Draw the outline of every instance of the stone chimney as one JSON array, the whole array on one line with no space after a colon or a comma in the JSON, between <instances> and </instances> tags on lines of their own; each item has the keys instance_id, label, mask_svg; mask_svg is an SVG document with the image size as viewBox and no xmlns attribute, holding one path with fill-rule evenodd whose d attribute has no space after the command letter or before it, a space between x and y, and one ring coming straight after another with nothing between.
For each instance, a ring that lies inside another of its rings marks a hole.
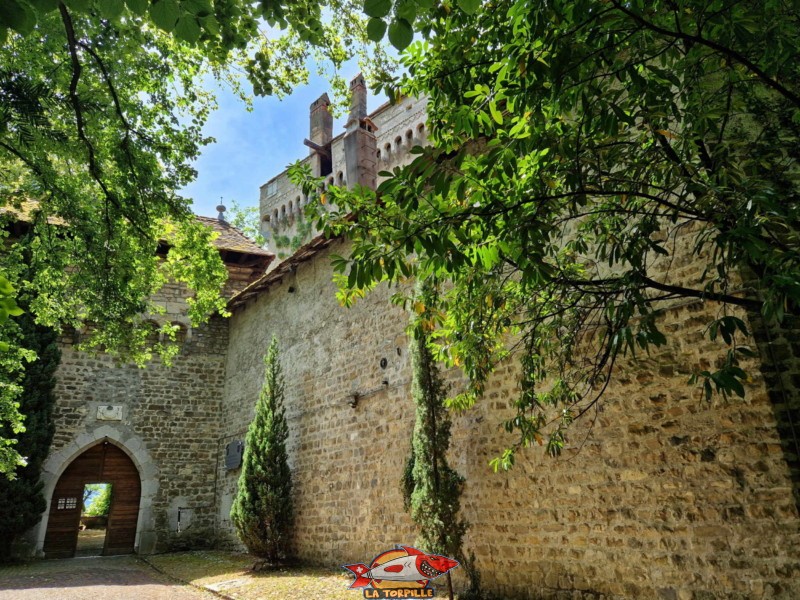
<instances>
[{"instance_id":1,"label":"stone chimney","mask_svg":"<svg viewBox=\"0 0 800 600\"><path fill-rule=\"evenodd\" d=\"M367 89L364 77L360 74L352 80L350 85L351 95L351 109L346 128L346 132L343 140L348 187L352 188L359 185L375 189L376 181L377 150L373 124L367 117Z\"/></svg>"},{"instance_id":2,"label":"stone chimney","mask_svg":"<svg viewBox=\"0 0 800 600\"><path fill-rule=\"evenodd\" d=\"M310 141L320 146L324 146L331 142L333 135L333 117L329 111L330 101L329 96L325 93L310 105Z\"/></svg>"},{"instance_id":3,"label":"stone chimney","mask_svg":"<svg viewBox=\"0 0 800 600\"><path fill-rule=\"evenodd\" d=\"M367 116L367 87L363 76L360 72L350 83L350 111L346 127L350 127L351 121L359 122Z\"/></svg>"}]
</instances>

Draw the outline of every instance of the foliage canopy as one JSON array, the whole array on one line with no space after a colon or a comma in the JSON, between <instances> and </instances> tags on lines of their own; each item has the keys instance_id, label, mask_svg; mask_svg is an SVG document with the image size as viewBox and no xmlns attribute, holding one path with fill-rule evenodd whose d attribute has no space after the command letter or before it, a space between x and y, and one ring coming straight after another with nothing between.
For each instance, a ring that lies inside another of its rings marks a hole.
<instances>
[{"instance_id":1,"label":"foliage canopy","mask_svg":"<svg viewBox=\"0 0 800 600\"><path fill-rule=\"evenodd\" d=\"M742 309L777 323L800 307L800 189L800 25L794 3L781 0L637 0L466 1L415 5L418 9L406 22L421 35L402 55L407 72L396 84L401 93L428 95L431 147L416 149L417 158L405 168L396 168L375 193L332 190L330 200L339 206L324 224L330 234L347 234L354 242L352 256L335 261L352 295L382 281L434 275L453 284L440 299L437 338L442 356L469 374L470 388L451 402L456 408L468 407L479 397L497 361L515 351L522 366L517 412L505 425L519 434L518 443L494 462L495 469L512 465L516 448L538 442L554 455L561 451L570 422L596 407L620 355L642 353L667 341L658 319L665 306L684 301L712 301L720 310L707 320L706 335L723 343L721 367L694 373L707 396L715 393L743 395L746 375L738 360L753 353L743 342L748 336ZM385 3L397 15L406 1ZM699 273L683 268L688 262L699 266Z\"/></svg>"},{"instance_id":2,"label":"foliage canopy","mask_svg":"<svg viewBox=\"0 0 800 600\"><path fill-rule=\"evenodd\" d=\"M68 325L85 332L83 349L103 350L144 363L157 353L169 360L177 349L169 343L150 346L150 326L142 315L163 311L151 297L168 279L186 284L195 293L188 312L196 325L215 312L226 312L219 293L227 273L211 243L212 232L192 218L189 201L175 193L195 177L191 163L210 140L201 130L216 102L205 86L213 78L231 86L244 98L239 73L245 74L257 94L284 94L309 77L305 63L313 58L321 68L330 63L335 73L347 59L371 56L374 69L386 69L391 61L366 38L366 20L360 16L360 5L347 0L332 0L324 4L347 21L326 21L321 4L307 0L287 2L252 2L245 0L54 0L0 0L0 208L8 220L30 223L29 276L21 277L20 252L7 243L0 268L0 319L16 312L11 289L31 294L30 309L39 323L58 328ZM22 419L14 404L14 377L21 367L18 348L9 348L2 376L4 386L0 398L0 419L19 431ZM9 468L21 459L7 439L1 439L0 463ZM174 337L174 327L164 327L165 340Z\"/></svg>"},{"instance_id":3,"label":"foliage canopy","mask_svg":"<svg viewBox=\"0 0 800 600\"><path fill-rule=\"evenodd\" d=\"M8 321L0 325L17 348L23 347L38 357L36 361L26 361L16 383L19 387L19 410L26 415L24 432L13 430L13 424L0 424L0 438L18 437L18 443L13 449L25 458L25 465L19 465L12 480L0 475L0 505L13 508L0 513L0 563L12 557L15 541L27 530L38 522L47 506L40 477L43 464L49 452L55 428L52 417L55 400L55 372L60 361L60 351L57 344L57 336L52 329L36 324L29 312L17 319ZM3 473L3 462L15 466L14 457L7 456L0 460L0 473ZM12 353L9 348L0 360L7 360Z\"/></svg>"},{"instance_id":4,"label":"foliage canopy","mask_svg":"<svg viewBox=\"0 0 800 600\"><path fill-rule=\"evenodd\" d=\"M87 484L85 487L84 496L90 496L84 498L84 509L83 514L90 516L108 516L110 510L112 495L112 485L107 483L105 484ZM85 504L88 499L89 503Z\"/></svg>"}]
</instances>

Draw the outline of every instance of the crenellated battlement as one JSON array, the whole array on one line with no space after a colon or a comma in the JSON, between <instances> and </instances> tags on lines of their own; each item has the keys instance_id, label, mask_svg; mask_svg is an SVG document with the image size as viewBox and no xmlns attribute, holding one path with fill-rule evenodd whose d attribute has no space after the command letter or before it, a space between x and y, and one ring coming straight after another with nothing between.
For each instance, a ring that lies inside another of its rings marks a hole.
<instances>
[{"instance_id":1,"label":"crenellated battlement","mask_svg":"<svg viewBox=\"0 0 800 600\"><path fill-rule=\"evenodd\" d=\"M357 184L374 187L382 180L378 173L410 162L413 156L410 151L414 146L427 144L426 99L403 98L395 104L386 103L371 113L367 113L366 84L360 74L351 83L351 109L345 131L333 136L328 97L325 93L310 106L310 139L304 140L311 153L303 160L316 176L326 177L324 186L353 186ZM304 217L304 210L309 201L309 197L289 180L287 172L283 170L260 187L260 205L261 233L267 238L270 249L278 254L276 264L317 233Z\"/></svg>"}]
</instances>

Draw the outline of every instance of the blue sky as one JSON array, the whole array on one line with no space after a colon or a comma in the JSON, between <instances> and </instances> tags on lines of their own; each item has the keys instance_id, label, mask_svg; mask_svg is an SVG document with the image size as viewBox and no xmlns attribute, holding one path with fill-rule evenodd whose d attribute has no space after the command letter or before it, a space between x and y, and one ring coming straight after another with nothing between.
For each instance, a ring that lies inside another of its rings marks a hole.
<instances>
[{"instance_id":1,"label":"blue sky","mask_svg":"<svg viewBox=\"0 0 800 600\"><path fill-rule=\"evenodd\" d=\"M195 213L206 216L216 216L216 207L221 200L229 208L233 199L241 206L257 206L260 186L295 160L307 155L309 151L302 141L309 136L309 105L329 88L327 81L312 72L309 84L295 90L293 94L281 101L276 98L254 98L252 112L248 112L244 103L227 89L217 90L219 109L209 117L204 133L217 139L216 143L206 146L201 156L193 165L198 172L197 180L179 192L183 195L193 199L193 209ZM384 101L370 96L369 111L376 108ZM342 130L344 122L344 117L334 123L334 136ZM348 80L358 74L357 66L352 66L352 72L342 71Z\"/></svg>"}]
</instances>

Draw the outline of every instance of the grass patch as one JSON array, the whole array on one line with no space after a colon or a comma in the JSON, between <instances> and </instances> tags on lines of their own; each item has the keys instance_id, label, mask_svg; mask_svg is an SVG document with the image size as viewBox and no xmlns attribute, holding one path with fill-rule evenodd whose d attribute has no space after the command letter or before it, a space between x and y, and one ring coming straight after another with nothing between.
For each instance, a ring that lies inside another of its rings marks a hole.
<instances>
[{"instance_id":1,"label":"grass patch","mask_svg":"<svg viewBox=\"0 0 800 600\"><path fill-rule=\"evenodd\" d=\"M251 567L258 560L248 555L219 551L196 551L151 556L146 560L168 575L200 587L204 587L221 593L232 598L244 600L306 600L310 598L337 600L357 600L363 597L360 591L347 590L352 578L335 569L302 566L269 571L251 572Z\"/></svg>"}]
</instances>

